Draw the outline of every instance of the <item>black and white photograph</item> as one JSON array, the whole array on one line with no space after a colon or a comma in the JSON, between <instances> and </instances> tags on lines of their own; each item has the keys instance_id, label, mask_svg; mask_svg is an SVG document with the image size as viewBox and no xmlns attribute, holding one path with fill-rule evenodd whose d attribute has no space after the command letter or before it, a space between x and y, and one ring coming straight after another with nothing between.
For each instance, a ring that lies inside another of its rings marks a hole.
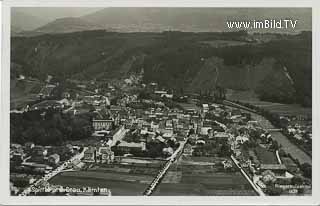
<instances>
[{"instance_id":1,"label":"black and white photograph","mask_svg":"<svg viewBox=\"0 0 320 206\"><path fill-rule=\"evenodd\" d=\"M2 77L8 84L7 92L1 94L8 96L8 126L8 149L7 176L9 196L19 198L44 196L57 197L93 196L107 200L113 196L129 196L176 197L183 196L224 197L228 199L234 196L267 198L272 195L285 198L298 197L311 197L315 195L313 188L320 182L313 183L313 147L313 111L319 104L313 104L313 22L311 6L302 7L236 7L190 6L90 6L36 6L10 6L9 36L10 46L1 52L7 53L7 75Z\"/></svg>"}]
</instances>

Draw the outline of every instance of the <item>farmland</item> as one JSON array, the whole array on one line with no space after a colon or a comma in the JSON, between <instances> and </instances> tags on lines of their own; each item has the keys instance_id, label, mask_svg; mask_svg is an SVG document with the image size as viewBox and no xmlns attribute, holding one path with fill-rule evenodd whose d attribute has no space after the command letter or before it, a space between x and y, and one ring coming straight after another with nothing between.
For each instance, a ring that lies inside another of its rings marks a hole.
<instances>
[{"instance_id":1,"label":"farmland","mask_svg":"<svg viewBox=\"0 0 320 206\"><path fill-rule=\"evenodd\" d=\"M106 188L111 189L112 195L131 195L129 196L141 195L144 190L149 182L151 181L153 177L149 175L141 175L131 174L123 172L108 171L88 171L66 172L62 173L53 178L49 183L59 185L65 186L80 187L95 187Z\"/></svg>"},{"instance_id":2,"label":"farmland","mask_svg":"<svg viewBox=\"0 0 320 206\"><path fill-rule=\"evenodd\" d=\"M222 195L255 195L255 192L251 188L248 182L242 177L240 173L236 172L228 173L216 173L196 174L196 172L193 174L185 174L182 172L181 182L177 183L168 183L164 182L160 184L158 188L154 194L162 196L163 195Z\"/></svg>"},{"instance_id":3,"label":"farmland","mask_svg":"<svg viewBox=\"0 0 320 206\"><path fill-rule=\"evenodd\" d=\"M274 102L260 101L253 92L243 91L237 91L237 92L230 90L228 90L227 98L234 101L239 101L244 103L248 103L252 105L280 115L287 116L293 116L297 115L308 116L310 117L312 113L312 108L310 107L303 107L297 104L288 104L278 103Z\"/></svg>"},{"instance_id":4,"label":"farmland","mask_svg":"<svg viewBox=\"0 0 320 206\"><path fill-rule=\"evenodd\" d=\"M58 176L53 179L52 179L51 183L64 186L73 187L95 187L106 188L111 189L112 195L128 195L132 196L141 195L147 184L145 184L134 182L130 182L114 180L110 180L102 181L102 179L94 178L81 177L71 176L58 175Z\"/></svg>"},{"instance_id":5,"label":"farmland","mask_svg":"<svg viewBox=\"0 0 320 206\"><path fill-rule=\"evenodd\" d=\"M255 152L259 160L262 164L278 164L278 162L276 158L275 153L272 152L267 150L264 148L258 146L258 147L255 148Z\"/></svg>"},{"instance_id":6,"label":"farmland","mask_svg":"<svg viewBox=\"0 0 320 206\"><path fill-rule=\"evenodd\" d=\"M242 195L251 196L256 195L247 181L238 171L225 171L220 163L225 158L203 157L187 157L183 156L175 165L173 165L169 172L157 189L154 194L159 196L166 195L200 195L204 196L209 195L216 195L214 196L223 195ZM167 175L174 177L171 182L166 181Z\"/></svg>"},{"instance_id":7,"label":"farmland","mask_svg":"<svg viewBox=\"0 0 320 206\"><path fill-rule=\"evenodd\" d=\"M267 110L271 112L286 116L297 115L302 115L311 116L312 112L312 109L310 108L306 108L296 104L286 104L276 103L261 101L242 101Z\"/></svg>"}]
</instances>

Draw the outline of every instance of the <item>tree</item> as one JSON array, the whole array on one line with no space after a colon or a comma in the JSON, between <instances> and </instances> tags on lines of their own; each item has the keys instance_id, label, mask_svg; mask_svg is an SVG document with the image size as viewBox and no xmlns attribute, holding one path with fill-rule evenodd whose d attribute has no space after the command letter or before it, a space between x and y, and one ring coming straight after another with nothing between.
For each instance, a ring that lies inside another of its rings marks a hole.
<instances>
[{"instance_id":1,"label":"tree","mask_svg":"<svg viewBox=\"0 0 320 206\"><path fill-rule=\"evenodd\" d=\"M312 177L312 166L308 163L303 163L300 168L302 170L303 174L303 176L311 179Z\"/></svg>"},{"instance_id":2,"label":"tree","mask_svg":"<svg viewBox=\"0 0 320 206\"><path fill-rule=\"evenodd\" d=\"M278 145L277 141L272 141L272 143L270 147L271 150L278 150L279 149L279 145Z\"/></svg>"},{"instance_id":3,"label":"tree","mask_svg":"<svg viewBox=\"0 0 320 206\"><path fill-rule=\"evenodd\" d=\"M301 176L294 176L291 180L291 184L295 185L299 185L303 184L303 180Z\"/></svg>"},{"instance_id":4,"label":"tree","mask_svg":"<svg viewBox=\"0 0 320 206\"><path fill-rule=\"evenodd\" d=\"M268 170L267 170L263 172L262 175L262 181L267 185L271 185L276 181L276 177L274 173L272 171Z\"/></svg>"},{"instance_id":5,"label":"tree","mask_svg":"<svg viewBox=\"0 0 320 206\"><path fill-rule=\"evenodd\" d=\"M232 155L231 154L230 148L228 144L224 143L224 145L223 143L218 154L220 157L224 157Z\"/></svg>"},{"instance_id":6,"label":"tree","mask_svg":"<svg viewBox=\"0 0 320 206\"><path fill-rule=\"evenodd\" d=\"M282 193L282 189L278 187L272 186L268 186L270 187L267 187L266 193L270 195L271 196L278 196Z\"/></svg>"},{"instance_id":7,"label":"tree","mask_svg":"<svg viewBox=\"0 0 320 206\"><path fill-rule=\"evenodd\" d=\"M280 149L279 152L279 156L282 157L288 157L287 153L282 149Z\"/></svg>"}]
</instances>

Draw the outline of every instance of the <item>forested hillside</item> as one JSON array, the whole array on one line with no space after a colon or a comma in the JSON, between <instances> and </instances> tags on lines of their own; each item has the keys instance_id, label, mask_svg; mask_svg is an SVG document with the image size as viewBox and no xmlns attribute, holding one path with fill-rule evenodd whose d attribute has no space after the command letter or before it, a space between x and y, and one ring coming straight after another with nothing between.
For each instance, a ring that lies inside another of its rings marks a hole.
<instances>
[{"instance_id":1,"label":"forested hillside","mask_svg":"<svg viewBox=\"0 0 320 206\"><path fill-rule=\"evenodd\" d=\"M311 106L312 55L311 32L305 32L295 36L276 34L270 41L263 43L257 40L256 35L248 35L244 32L230 33L195 33L173 32L151 33L123 33L100 31L89 31L63 34L47 35L32 37L12 37L11 61L15 66L11 68L14 75L23 74L41 79L45 78L48 73L58 78L93 79L99 79L122 78L131 73L140 71L144 68L144 82L150 82L155 81L165 87L171 88L178 92L190 91L195 92L209 92L217 86L239 90L246 90L255 91L261 99L270 101L287 102L296 102L307 106Z\"/></svg>"}]
</instances>

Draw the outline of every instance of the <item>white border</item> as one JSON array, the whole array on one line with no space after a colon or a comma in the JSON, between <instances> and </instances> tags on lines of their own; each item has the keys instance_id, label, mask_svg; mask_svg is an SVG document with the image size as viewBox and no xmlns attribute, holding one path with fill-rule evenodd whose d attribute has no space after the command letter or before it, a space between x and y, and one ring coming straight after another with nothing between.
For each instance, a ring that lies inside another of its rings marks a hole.
<instances>
[{"instance_id":1,"label":"white border","mask_svg":"<svg viewBox=\"0 0 320 206\"><path fill-rule=\"evenodd\" d=\"M219 0L215 1L203 0L136 0L111 0L107 1L99 0L55 0L51 1L37 0L4 0L2 3L2 42L1 97L1 131L0 135L3 139L0 145L0 179L1 185L0 196L1 200L0 204L45 205L67 204L80 205L99 205L103 204L122 205L127 204L136 205L140 205L144 204L153 205L167 204L172 205L210 205L214 204L225 205L235 204L236 205L269 205L273 204L282 205L320 205L319 159L320 155L317 149L320 144L319 140L320 132L320 120L319 94L320 89L319 72L320 60L319 45L320 27L319 23L320 17L320 12L319 1L315 0L300 1L294 0L287 0L281 1L277 0L261 1L248 0L244 1L235 0L227 1ZM313 80L312 85L313 93L313 109L312 113L313 121L313 173L312 196L307 196L299 197L295 196L275 197L251 197L197 196L173 196L159 197L155 196L149 197L122 197L118 196L106 197L101 197L97 196L93 197L44 197L40 196L34 197L29 196L25 197L20 197L10 196L9 191L9 124L10 94L10 7L19 7L24 7L232 7L236 8L241 7L312 7L313 19L312 23L313 35Z\"/></svg>"}]
</instances>

